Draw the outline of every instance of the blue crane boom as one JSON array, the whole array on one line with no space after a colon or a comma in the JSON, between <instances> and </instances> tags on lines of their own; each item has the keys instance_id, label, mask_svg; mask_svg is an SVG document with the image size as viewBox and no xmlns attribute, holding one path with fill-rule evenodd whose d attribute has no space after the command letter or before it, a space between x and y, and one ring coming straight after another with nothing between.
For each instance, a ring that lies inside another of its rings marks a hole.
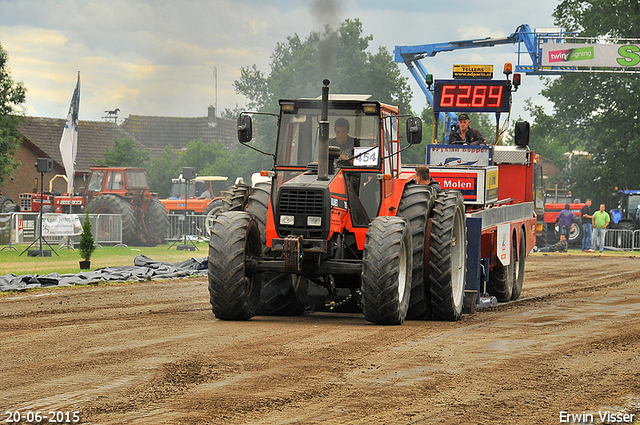
<instances>
[{"instance_id":1,"label":"blue crane boom","mask_svg":"<svg viewBox=\"0 0 640 425\"><path fill-rule=\"evenodd\" d=\"M565 42L567 38L576 37L575 33L565 32L558 28L544 28L533 30L526 24L522 24L510 35L506 37L476 39L409 46L396 46L394 50L394 62L405 64L427 98L430 104L433 105L433 94L427 84L426 80L428 73L421 61L424 57L434 57L437 53L462 49L489 47L506 44L518 44L517 55L517 62L514 71L531 75L559 75L575 69L574 67L560 66L548 66L542 67L541 63L542 53L542 44L549 42ZM446 124L447 117L451 120L457 120L456 114L452 112L445 113L439 112L439 119ZM520 64L520 58L527 55L532 64Z\"/></svg>"}]
</instances>

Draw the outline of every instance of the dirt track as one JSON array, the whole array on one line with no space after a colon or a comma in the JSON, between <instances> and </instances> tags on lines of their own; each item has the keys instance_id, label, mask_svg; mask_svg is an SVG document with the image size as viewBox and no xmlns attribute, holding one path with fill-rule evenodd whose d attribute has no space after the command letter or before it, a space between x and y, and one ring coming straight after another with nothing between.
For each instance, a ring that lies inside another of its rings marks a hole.
<instances>
[{"instance_id":1,"label":"dirt track","mask_svg":"<svg viewBox=\"0 0 640 425\"><path fill-rule=\"evenodd\" d=\"M524 289L520 300L452 322L411 321L397 327L381 327L366 322L360 314L315 313L299 317L257 317L247 322L217 321L211 312L205 278L103 286L45 289L0 297L0 406L6 422L10 411L24 414L40 410L49 424L50 412L79 412L80 422L98 424L311 424L561 424L562 414L593 414L594 423L601 423L598 413L625 411L640 424L640 291L640 257L552 254L531 256L527 261Z\"/></svg>"}]
</instances>

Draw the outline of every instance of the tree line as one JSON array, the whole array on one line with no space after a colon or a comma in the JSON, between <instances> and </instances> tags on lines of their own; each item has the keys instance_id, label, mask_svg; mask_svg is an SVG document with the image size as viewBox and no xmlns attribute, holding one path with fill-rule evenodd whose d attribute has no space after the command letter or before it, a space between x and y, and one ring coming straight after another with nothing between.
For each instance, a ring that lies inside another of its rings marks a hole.
<instances>
[{"instance_id":1,"label":"tree line","mask_svg":"<svg viewBox=\"0 0 640 425\"><path fill-rule=\"evenodd\" d=\"M553 113L548 113L529 99L526 108L532 116L530 145L533 150L554 162L562 171L555 182L571 190L578 197L597 197L610 193L614 187L640 189L640 134L637 130L640 101L640 81L633 74L581 73L564 75L555 79L544 78L545 86L541 94L553 103ZM410 106L412 95L407 78L402 76L398 65L385 47L379 47L374 53L368 48L373 36L364 34L359 19L347 19L336 29L327 27L321 32L312 32L303 39L296 33L277 45L271 57L269 74L253 65L240 68L240 78L234 82L234 89L248 100L247 110L277 113L279 98L318 97L324 77L330 79L332 93L371 94L373 99L399 106L403 114L415 115ZM135 140L116 138L114 148L104 153L103 165L140 166L147 168L152 190L168 196L172 178L177 178L182 167L195 167L199 175L225 175L232 181L241 176L248 182L254 172L272 168L272 158L241 146L230 151L216 141L191 141L184 150L176 153L170 145L166 147L162 157L151 160L148 154L135 149ZM566 30L592 37L603 36L640 39L640 11L638 2L613 1L562 0L554 11L555 23ZM24 103L26 90L22 84L12 80L7 64L8 56L0 44L0 184L11 174L17 165L13 157L19 142L17 127L22 116L20 106ZM273 117L255 116L254 128L260 135L259 148L273 153L277 127ZM480 129L487 138L495 132L493 120L487 114L477 114L472 117L473 126ZM432 137L433 115L431 108L426 108L418 114L423 118L423 142L429 143ZM424 164L424 148L415 147L403 152L403 163ZM587 154L574 156L568 165L563 153L581 150ZM240 110L225 109L223 117L235 120Z\"/></svg>"}]
</instances>

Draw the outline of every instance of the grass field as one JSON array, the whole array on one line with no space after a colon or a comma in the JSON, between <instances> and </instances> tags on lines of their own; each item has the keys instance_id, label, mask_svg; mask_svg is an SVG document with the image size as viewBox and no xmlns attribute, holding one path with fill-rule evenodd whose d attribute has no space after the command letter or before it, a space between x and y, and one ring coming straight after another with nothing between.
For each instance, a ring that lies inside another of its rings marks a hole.
<instances>
[{"instance_id":1,"label":"grass field","mask_svg":"<svg viewBox=\"0 0 640 425\"><path fill-rule=\"evenodd\" d=\"M59 249L57 245L52 245L58 256L53 252L51 257L28 257L28 252L22 253L29 245L18 245L17 251L5 249L0 252L0 275L5 275L11 273L18 275L33 274L45 275L54 272L61 274L80 272L79 265L80 257L79 250ZM133 266L136 255L142 254L154 260L176 263L193 258L205 258L208 254L208 244L204 242L196 242L196 251L177 250L177 245L183 245L179 242L169 249L170 243L153 247L105 247L96 249L91 258L91 270L107 267L118 266ZM29 250L39 250L39 245L35 245ZM48 246L44 245L43 249L49 250Z\"/></svg>"}]
</instances>

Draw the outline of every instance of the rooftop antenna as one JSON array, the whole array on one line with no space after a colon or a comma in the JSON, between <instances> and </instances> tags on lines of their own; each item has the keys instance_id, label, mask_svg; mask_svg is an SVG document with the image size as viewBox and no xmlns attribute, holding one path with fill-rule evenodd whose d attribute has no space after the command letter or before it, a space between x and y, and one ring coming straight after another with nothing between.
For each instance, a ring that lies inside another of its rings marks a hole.
<instances>
[{"instance_id":1,"label":"rooftop antenna","mask_svg":"<svg viewBox=\"0 0 640 425\"><path fill-rule=\"evenodd\" d=\"M217 66L214 66L214 102L216 117L217 117L218 107L217 96L218 98L217 79L218 78L217 71Z\"/></svg>"}]
</instances>

